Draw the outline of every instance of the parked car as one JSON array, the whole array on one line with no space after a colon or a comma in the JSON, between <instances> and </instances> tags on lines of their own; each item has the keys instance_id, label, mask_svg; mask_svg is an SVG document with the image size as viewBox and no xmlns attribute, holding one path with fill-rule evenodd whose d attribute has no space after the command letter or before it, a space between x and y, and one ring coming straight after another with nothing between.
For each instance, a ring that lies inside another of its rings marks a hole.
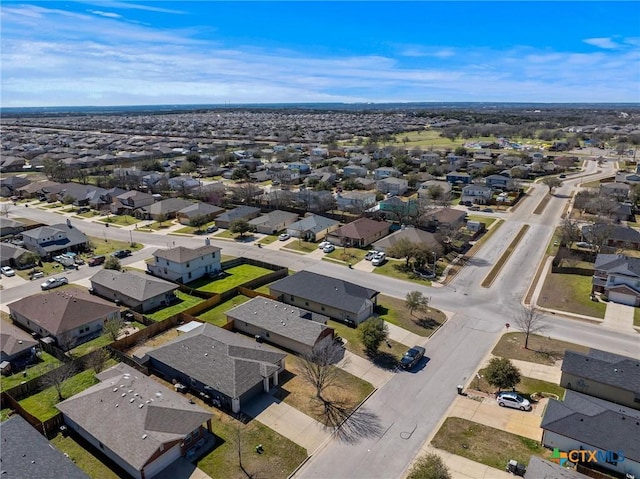
<instances>
[{"instance_id":1,"label":"parked car","mask_svg":"<svg viewBox=\"0 0 640 479\"><path fill-rule=\"evenodd\" d=\"M94 256L88 260L88 265L91 266L97 266L102 264L105 262L106 258L105 256Z\"/></svg>"},{"instance_id":2,"label":"parked car","mask_svg":"<svg viewBox=\"0 0 640 479\"><path fill-rule=\"evenodd\" d=\"M380 253L380 252L375 250L371 250L367 252L364 259L368 261L371 261L374 257Z\"/></svg>"},{"instance_id":3,"label":"parked car","mask_svg":"<svg viewBox=\"0 0 640 479\"><path fill-rule=\"evenodd\" d=\"M374 266L378 266L382 265L385 262L386 258L386 254L381 252L376 255L372 258L371 263Z\"/></svg>"},{"instance_id":4,"label":"parked car","mask_svg":"<svg viewBox=\"0 0 640 479\"><path fill-rule=\"evenodd\" d=\"M483 211L481 212L492 213L495 211L491 208L485 208L481 210Z\"/></svg>"},{"instance_id":5,"label":"parked car","mask_svg":"<svg viewBox=\"0 0 640 479\"><path fill-rule=\"evenodd\" d=\"M561 174L560 173L559 178L563 179L566 178L567 175L565 174Z\"/></svg>"},{"instance_id":6,"label":"parked car","mask_svg":"<svg viewBox=\"0 0 640 479\"><path fill-rule=\"evenodd\" d=\"M531 409L531 405L529 401L518 394L514 392L501 392L497 395L496 399L500 407L509 407L522 410L523 411Z\"/></svg>"},{"instance_id":7,"label":"parked car","mask_svg":"<svg viewBox=\"0 0 640 479\"><path fill-rule=\"evenodd\" d=\"M218 231L219 228L216 226L210 226L205 229L206 233L212 233Z\"/></svg>"},{"instance_id":8,"label":"parked car","mask_svg":"<svg viewBox=\"0 0 640 479\"><path fill-rule=\"evenodd\" d=\"M44 272L38 271L34 271L36 272L31 273L30 277L32 280L35 279L43 278L45 276Z\"/></svg>"},{"instance_id":9,"label":"parked car","mask_svg":"<svg viewBox=\"0 0 640 479\"><path fill-rule=\"evenodd\" d=\"M324 253L330 253L334 251L335 249L335 248L333 244L330 243L324 247L323 250Z\"/></svg>"},{"instance_id":10,"label":"parked car","mask_svg":"<svg viewBox=\"0 0 640 479\"><path fill-rule=\"evenodd\" d=\"M425 347L415 346L406 351L400 361L401 367L406 370L413 368L420 360L424 356L425 352Z\"/></svg>"},{"instance_id":11,"label":"parked car","mask_svg":"<svg viewBox=\"0 0 640 479\"><path fill-rule=\"evenodd\" d=\"M480 211L480 207L476 205L472 206L471 205L468 209L471 211Z\"/></svg>"},{"instance_id":12,"label":"parked car","mask_svg":"<svg viewBox=\"0 0 640 479\"><path fill-rule=\"evenodd\" d=\"M51 289L56 288L63 285L68 284L68 279L65 277L61 277L57 278L51 278L47 280L43 283L41 285L41 289L43 290L47 290Z\"/></svg>"},{"instance_id":13,"label":"parked car","mask_svg":"<svg viewBox=\"0 0 640 479\"><path fill-rule=\"evenodd\" d=\"M291 238L291 236L290 235L286 233L283 233L279 235L278 239L281 241L285 241Z\"/></svg>"},{"instance_id":14,"label":"parked car","mask_svg":"<svg viewBox=\"0 0 640 479\"><path fill-rule=\"evenodd\" d=\"M118 250L116 251L111 255L117 258L124 258L129 256L133 253L130 250L126 249L122 250Z\"/></svg>"},{"instance_id":15,"label":"parked car","mask_svg":"<svg viewBox=\"0 0 640 479\"><path fill-rule=\"evenodd\" d=\"M330 245L333 246L331 242L327 241L323 241L318 244L318 249L324 249L325 247Z\"/></svg>"},{"instance_id":16,"label":"parked car","mask_svg":"<svg viewBox=\"0 0 640 479\"><path fill-rule=\"evenodd\" d=\"M0 270L5 276L10 277L15 276L15 272L12 268L8 266L3 266L5 267L0 268Z\"/></svg>"}]
</instances>

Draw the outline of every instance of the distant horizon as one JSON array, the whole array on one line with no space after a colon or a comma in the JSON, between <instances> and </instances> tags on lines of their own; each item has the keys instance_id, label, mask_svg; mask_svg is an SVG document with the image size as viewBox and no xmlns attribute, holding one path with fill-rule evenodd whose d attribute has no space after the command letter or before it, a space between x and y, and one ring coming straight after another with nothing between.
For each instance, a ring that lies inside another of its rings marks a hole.
<instances>
[{"instance_id":1,"label":"distant horizon","mask_svg":"<svg viewBox=\"0 0 640 479\"><path fill-rule=\"evenodd\" d=\"M598 103L624 104L640 102L640 2L595 0L590 2L392 1L192 1L82 0L67 2L52 0L5 0L0 18L0 108L36 108L107 107L157 105L186 105L316 103L376 104L399 103L528 103L549 104Z\"/></svg>"}]
</instances>

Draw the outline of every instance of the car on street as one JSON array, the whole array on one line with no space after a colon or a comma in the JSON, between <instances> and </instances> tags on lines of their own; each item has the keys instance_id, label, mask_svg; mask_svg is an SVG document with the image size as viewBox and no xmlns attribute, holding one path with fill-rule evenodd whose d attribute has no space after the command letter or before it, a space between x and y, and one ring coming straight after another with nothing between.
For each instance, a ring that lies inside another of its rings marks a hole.
<instances>
[{"instance_id":1,"label":"car on street","mask_svg":"<svg viewBox=\"0 0 640 479\"><path fill-rule=\"evenodd\" d=\"M476 205L468 207L469 210L472 211L480 211L480 207Z\"/></svg>"},{"instance_id":2,"label":"car on street","mask_svg":"<svg viewBox=\"0 0 640 479\"><path fill-rule=\"evenodd\" d=\"M8 277L15 276L15 272L12 268L8 266L5 266L0 269L1 273Z\"/></svg>"},{"instance_id":3,"label":"car on street","mask_svg":"<svg viewBox=\"0 0 640 479\"><path fill-rule=\"evenodd\" d=\"M103 256L94 256L88 260L87 264L90 266L97 266L104 263L107 257Z\"/></svg>"},{"instance_id":4,"label":"car on street","mask_svg":"<svg viewBox=\"0 0 640 479\"><path fill-rule=\"evenodd\" d=\"M495 211L491 208L485 208L481 210L483 211L481 212L492 213Z\"/></svg>"},{"instance_id":5,"label":"car on street","mask_svg":"<svg viewBox=\"0 0 640 479\"><path fill-rule=\"evenodd\" d=\"M403 369L407 370L412 368L421 360L425 353L425 348L420 346L414 346L405 352L403 356L400 361L400 364Z\"/></svg>"},{"instance_id":6,"label":"car on street","mask_svg":"<svg viewBox=\"0 0 640 479\"><path fill-rule=\"evenodd\" d=\"M330 243L324 247L323 250L324 253L330 253L334 251L335 249L335 248L333 244Z\"/></svg>"},{"instance_id":7,"label":"car on street","mask_svg":"<svg viewBox=\"0 0 640 479\"><path fill-rule=\"evenodd\" d=\"M333 246L331 242L327 241L323 241L318 244L318 249L323 249L328 246L330 245Z\"/></svg>"},{"instance_id":8,"label":"car on street","mask_svg":"<svg viewBox=\"0 0 640 479\"><path fill-rule=\"evenodd\" d=\"M43 283L41 285L41 289L43 290L47 290L51 289L56 288L63 285L68 284L68 279L64 277L60 277L56 278L51 278L47 280Z\"/></svg>"},{"instance_id":9,"label":"car on street","mask_svg":"<svg viewBox=\"0 0 640 479\"><path fill-rule=\"evenodd\" d=\"M290 235L286 233L283 233L278 236L279 241L285 241L291 238L291 236Z\"/></svg>"},{"instance_id":10,"label":"car on street","mask_svg":"<svg viewBox=\"0 0 640 479\"><path fill-rule=\"evenodd\" d=\"M372 258L371 263L374 266L379 266L383 264L386 260L386 256L384 252L380 252Z\"/></svg>"},{"instance_id":11,"label":"car on street","mask_svg":"<svg viewBox=\"0 0 640 479\"><path fill-rule=\"evenodd\" d=\"M531 405L530 401L524 398L515 392L501 392L497 394L496 400L499 406L504 407L508 407L523 410L521 411L526 411L531 409Z\"/></svg>"},{"instance_id":12,"label":"car on street","mask_svg":"<svg viewBox=\"0 0 640 479\"><path fill-rule=\"evenodd\" d=\"M116 251L111 255L117 258L124 258L129 256L133 253L130 250L126 249L122 250L118 250Z\"/></svg>"}]
</instances>

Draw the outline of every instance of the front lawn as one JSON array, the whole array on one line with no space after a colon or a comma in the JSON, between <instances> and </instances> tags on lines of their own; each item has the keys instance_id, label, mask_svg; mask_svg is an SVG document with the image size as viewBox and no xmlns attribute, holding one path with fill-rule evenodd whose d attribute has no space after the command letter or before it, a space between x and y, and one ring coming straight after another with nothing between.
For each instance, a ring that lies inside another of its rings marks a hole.
<instances>
[{"instance_id":1,"label":"front lawn","mask_svg":"<svg viewBox=\"0 0 640 479\"><path fill-rule=\"evenodd\" d=\"M349 248L337 247L334 251L325 255L325 257L331 258L335 260L342 261L346 263L354 264L363 260L367 252L361 249L355 248Z\"/></svg>"},{"instance_id":2,"label":"front lawn","mask_svg":"<svg viewBox=\"0 0 640 479\"><path fill-rule=\"evenodd\" d=\"M56 448L62 452L67 454L70 459L91 478L110 479L118 479L120 476L114 472L97 457L73 438L69 436L65 437L61 434L59 434L50 441Z\"/></svg>"},{"instance_id":3,"label":"front lawn","mask_svg":"<svg viewBox=\"0 0 640 479\"><path fill-rule=\"evenodd\" d=\"M268 244L275 243L273 242L279 241L279 235L266 235L257 242L260 244L266 245Z\"/></svg>"},{"instance_id":4,"label":"front lawn","mask_svg":"<svg viewBox=\"0 0 640 479\"><path fill-rule=\"evenodd\" d=\"M273 271L264 268L248 264L243 264L238 266L225 270L225 277L220 279L213 279L206 277L201 278L186 285L188 287L201 291L221 293L252 280L270 273Z\"/></svg>"},{"instance_id":5,"label":"front lawn","mask_svg":"<svg viewBox=\"0 0 640 479\"><path fill-rule=\"evenodd\" d=\"M504 334L492 351L492 355L541 364L550 365L554 365L556 361L562 360L566 350L570 350L587 353L589 348L581 345L552 339L546 336L536 335L530 335L528 343L529 350L524 348L525 334L520 332L513 332Z\"/></svg>"},{"instance_id":6,"label":"front lawn","mask_svg":"<svg viewBox=\"0 0 640 479\"><path fill-rule=\"evenodd\" d=\"M486 228L488 229L496 220L497 222L497 218L493 217L478 215L467 215L468 222L469 221L475 221L479 222L484 223Z\"/></svg>"},{"instance_id":7,"label":"front lawn","mask_svg":"<svg viewBox=\"0 0 640 479\"><path fill-rule=\"evenodd\" d=\"M382 343L379 349L380 354L378 358L370 358L366 353L361 343L357 329L336 321L328 320L326 325L334 329L335 335L344 338L346 341L345 348L352 353L368 360L372 360L376 362L380 361L382 367L392 367L395 362L399 361L402 356L407 349L408 346L389 339L389 344Z\"/></svg>"},{"instance_id":8,"label":"front lawn","mask_svg":"<svg viewBox=\"0 0 640 479\"><path fill-rule=\"evenodd\" d=\"M10 389L18 385L24 381L29 381L56 367L60 364L60 361L53 356L41 350L39 357L39 361L32 365L27 366L25 370L16 372L10 376L3 376L0 382L0 390L5 391ZM26 377L24 374L26 370Z\"/></svg>"},{"instance_id":9,"label":"front lawn","mask_svg":"<svg viewBox=\"0 0 640 479\"><path fill-rule=\"evenodd\" d=\"M531 399L531 395L535 393L549 393L556 396L561 400L564 398L565 390L564 388L556 384L546 381L522 376L520 381L515 388L519 393L528 399ZM498 389L487 382L485 378L486 374L486 368L477 371L480 376L480 379L474 378L470 384L470 388L488 393L495 393Z\"/></svg>"},{"instance_id":10,"label":"front lawn","mask_svg":"<svg viewBox=\"0 0 640 479\"><path fill-rule=\"evenodd\" d=\"M134 243L133 245L129 242L110 239L106 241L102 238L96 237L89 237L93 249L89 256L107 255L122 249L128 249L134 252L142 249L145 245L138 243Z\"/></svg>"},{"instance_id":11,"label":"front lawn","mask_svg":"<svg viewBox=\"0 0 640 479\"><path fill-rule=\"evenodd\" d=\"M538 305L545 308L559 310L593 317L600 318L604 318L606 307L606 303L591 300L592 276L586 276L549 272L546 278L542 289L538 298Z\"/></svg>"},{"instance_id":12,"label":"front lawn","mask_svg":"<svg viewBox=\"0 0 640 479\"><path fill-rule=\"evenodd\" d=\"M216 221L212 221L200 226L184 226L184 227L174 231L174 233L185 234L205 234L206 230L209 226L214 226Z\"/></svg>"},{"instance_id":13,"label":"front lawn","mask_svg":"<svg viewBox=\"0 0 640 479\"><path fill-rule=\"evenodd\" d=\"M405 260L387 259L383 264L374 268L373 272L380 275L415 283L425 286L431 286L431 281L427 279L422 279L416 275L411 271L406 271Z\"/></svg>"},{"instance_id":14,"label":"front lawn","mask_svg":"<svg viewBox=\"0 0 640 479\"><path fill-rule=\"evenodd\" d=\"M318 249L318 243L309 242L298 239L295 239L283 247L283 249L287 249L303 253L310 253Z\"/></svg>"},{"instance_id":15,"label":"front lawn","mask_svg":"<svg viewBox=\"0 0 640 479\"><path fill-rule=\"evenodd\" d=\"M635 307L634 310L634 326L639 327L640 327L640 309L639 307Z\"/></svg>"},{"instance_id":16,"label":"front lawn","mask_svg":"<svg viewBox=\"0 0 640 479\"><path fill-rule=\"evenodd\" d=\"M509 460L513 459L524 464L528 464L531 455L543 456L549 452L533 440L464 419L455 417L448 417L434 437L432 443L435 447L500 470L504 469Z\"/></svg>"},{"instance_id":17,"label":"front lawn","mask_svg":"<svg viewBox=\"0 0 640 479\"><path fill-rule=\"evenodd\" d=\"M189 295L176 289L175 294L179 301L165 308L160 309L150 314L146 314L146 316L155 321L160 321L168 318L178 313L190 308L203 301L203 299Z\"/></svg>"},{"instance_id":18,"label":"front lawn","mask_svg":"<svg viewBox=\"0 0 640 479\"><path fill-rule=\"evenodd\" d=\"M378 305L376 311L379 317L390 323L421 336L428 337L436 331L446 320L446 315L441 311L434 308L429 308L423 312L414 311L412 315L405 305L404 300L383 295L378 295Z\"/></svg>"},{"instance_id":19,"label":"front lawn","mask_svg":"<svg viewBox=\"0 0 640 479\"><path fill-rule=\"evenodd\" d=\"M59 403L57 391L52 386L38 393L19 401L19 403L22 407L41 421L45 421L53 417L59 412L54 406ZM85 390L95 384L99 382L95 377L94 369L90 369L79 373L64 382L62 386L62 395L66 399ZM105 369L116 364L116 361L112 359L106 363Z\"/></svg>"},{"instance_id":20,"label":"front lawn","mask_svg":"<svg viewBox=\"0 0 640 479\"><path fill-rule=\"evenodd\" d=\"M129 215L110 215L98 221L108 224L111 224L125 226L135 224L143 220L137 218Z\"/></svg>"},{"instance_id":21,"label":"front lawn","mask_svg":"<svg viewBox=\"0 0 640 479\"><path fill-rule=\"evenodd\" d=\"M250 298L243 295L238 295L229 300L221 303L201 314L197 317L198 319L218 326L222 326L227 323L226 312L236 306L247 302Z\"/></svg>"}]
</instances>

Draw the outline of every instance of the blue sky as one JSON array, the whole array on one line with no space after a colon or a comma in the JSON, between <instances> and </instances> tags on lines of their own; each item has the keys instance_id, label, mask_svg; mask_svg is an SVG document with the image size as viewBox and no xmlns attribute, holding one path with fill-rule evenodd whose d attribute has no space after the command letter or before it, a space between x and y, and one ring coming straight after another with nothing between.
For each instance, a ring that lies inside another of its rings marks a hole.
<instances>
[{"instance_id":1,"label":"blue sky","mask_svg":"<svg viewBox=\"0 0 640 479\"><path fill-rule=\"evenodd\" d=\"M54 106L239 103L461 101L514 102L640 102L640 2L456 2L342 2L284 2L150 1L24 2L3 0L0 12L1 106Z\"/></svg>"}]
</instances>

